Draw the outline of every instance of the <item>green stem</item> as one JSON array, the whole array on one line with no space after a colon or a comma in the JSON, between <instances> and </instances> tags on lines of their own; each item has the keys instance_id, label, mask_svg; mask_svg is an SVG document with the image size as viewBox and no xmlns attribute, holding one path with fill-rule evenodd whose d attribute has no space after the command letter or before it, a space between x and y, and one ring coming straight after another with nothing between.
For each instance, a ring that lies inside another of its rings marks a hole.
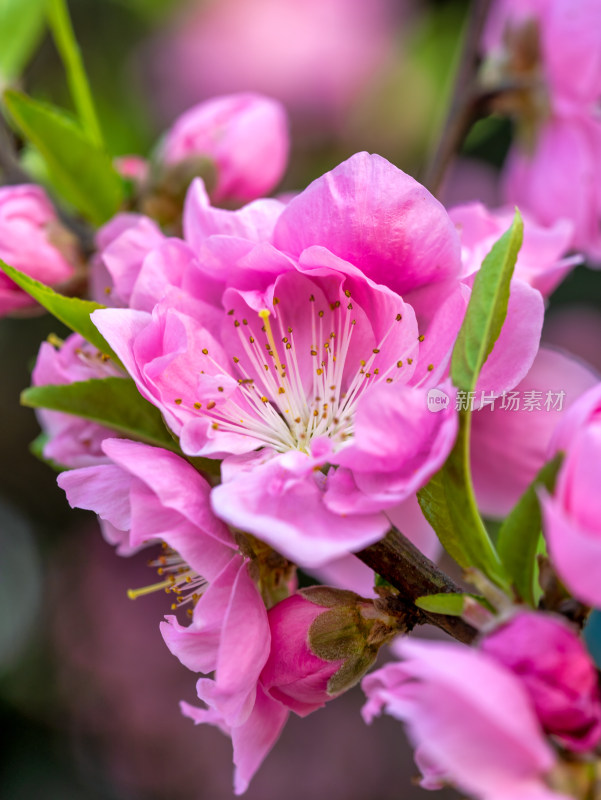
<instances>
[{"instance_id":1,"label":"green stem","mask_svg":"<svg viewBox=\"0 0 601 800\"><path fill-rule=\"evenodd\" d=\"M65 67L68 82L72 97L83 127L92 142L99 146L103 146L103 138L93 101L91 92L80 51L74 32L70 17L66 0L48 0L47 9L48 22L58 51Z\"/></svg>"}]
</instances>

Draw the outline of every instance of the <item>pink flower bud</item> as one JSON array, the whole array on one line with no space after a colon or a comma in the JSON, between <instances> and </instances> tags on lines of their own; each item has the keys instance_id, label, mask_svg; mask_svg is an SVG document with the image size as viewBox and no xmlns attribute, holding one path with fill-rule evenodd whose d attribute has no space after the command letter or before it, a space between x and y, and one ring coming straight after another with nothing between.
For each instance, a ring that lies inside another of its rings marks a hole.
<instances>
[{"instance_id":1,"label":"pink flower bud","mask_svg":"<svg viewBox=\"0 0 601 800\"><path fill-rule=\"evenodd\" d=\"M528 693L540 722L547 732L556 736L566 748L577 751L586 751L595 746L601 738L601 707L596 670L582 642L571 628L561 618L530 612L521 612L482 640L481 649L511 670L520 678Z\"/></svg>"},{"instance_id":2,"label":"pink flower bud","mask_svg":"<svg viewBox=\"0 0 601 800\"><path fill-rule=\"evenodd\" d=\"M261 675L261 680L268 693L301 716L304 716L321 707L331 698L327 691L328 681L343 664L343 659L327 661L314 654L309 646L309 630L313 622L328 610L308 600L299 594L295 594L275 605L268 613L272 644L270 655Z\"/></svg>"},{"instance_id":3,"label":"pink flower bud","mask_svg":"<svg viewBox=\"0 0 601 800\"><path fill-rule=\"evenodd\" d=\"M261 682L270 695L301 716L307 715L355 684L363 675L375 660L379 647L393 635L393 627L388 627L384 618L380 619L371 600L365 600L352 592L325 587L313 587L290 596L273 607L268 614L271 632L271 652L261 675Z\"/></svg>"},{"instance_id":4,"label":"pink flower bud","mask_svg":"<svg viewBox=\"0 0 601 800\"><path fill-rule=\"evenodd\" d=\"M115 166L119 173L126 179L138 184L142 184L148 179L149 171L149 162L145 159L136 155L125 155L115 159Z\"/></svg>"},{"instance_id":5,"label":"pink flower bud","mask_svg":"<svg viewBox=\"0 0 601 800\"><path fill-rule=\"evenodd\" d=\"M179 117L166 136L162 153L165 162L171 165L193 157L206 156L214 160L217 170L217 182L211 198L215 202L231 201L247 202L269 193L280 180L286 167L289 147L286 112L279 102L259 95L244 93L219 97L195 106Z\"/></svg>"},{"instance_id":6,"label":"pink flower bud","mask_svg":"<svg viewBox=\"0 0 601 800\"><path fill-rule=\"evenodd\" d=\"M13 186L0 187L0 258L13 267L46 284L55 285L67 280L74 275L77 251L71 236L61 225L49 199L41 187L25 184ZM0 315L35 304L33 300L3 273L0 273Z\"/></svg>"}]
</instances>

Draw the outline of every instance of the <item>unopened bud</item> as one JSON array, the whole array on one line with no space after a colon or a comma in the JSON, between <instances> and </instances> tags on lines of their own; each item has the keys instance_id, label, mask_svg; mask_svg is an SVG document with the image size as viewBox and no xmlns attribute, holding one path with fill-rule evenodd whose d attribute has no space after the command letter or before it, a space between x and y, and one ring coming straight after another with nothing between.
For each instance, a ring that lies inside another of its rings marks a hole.
<instances>
[{"instance_id":1,"label":"unopened bud","mask_svg":"<svg viewBox=\"0 0 601 800\"><path fill-rule=\"evenodd\" d=\"M391 639L398 631L394 619L377 610L373 601L361 597L352 592L325 587L313 587L300 591L273 607L269 613L272 641L271 653L261 676L262 683L270 694L299 715L303 716L322 706L329 700L345 691L359 681L375 660L380 646Z\"/></svg>"},{"instance_id":2,"label":"unopened bud","mask_svg":"<svg viewBox=\"0 0 601 800\"><path fill-rule=\"evenodd\" d=\"M580 752L588 750L597 745L601 737L601 705L595 667L583 643L575 631L559 616L530 612L520 612L481 640L480 649L515 673L526 688L540 722L547 732L556 736L566 748Z\"/></svg>"},{"instance_id":3,"label":"unopened bud","mask_svg":"<svg viewBox=\"0 0 601 800\"><path fill-rule=\"evenodd\" d=\"M52 286L63 285L74 276L80 257L74 237L62 226L45 191L36 185L24 184L20 185L0 187L0 258L12 266L37 280ZM0 278L0 315L34 305L34 301L2 272Z\"/></svg>"}]
</instances>

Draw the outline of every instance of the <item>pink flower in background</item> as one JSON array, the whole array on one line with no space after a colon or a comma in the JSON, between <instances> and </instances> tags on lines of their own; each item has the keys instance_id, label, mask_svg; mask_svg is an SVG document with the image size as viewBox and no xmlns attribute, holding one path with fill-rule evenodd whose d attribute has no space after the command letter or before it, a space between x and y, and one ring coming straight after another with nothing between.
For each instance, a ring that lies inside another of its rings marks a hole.
<instances>
[{"instance_id":1,"label":"pink flower in background","mask_svg":"<svg viewBox=\"0 0 601 800\"><path fill-rule=\"evenodd\" d=\"M564 747L579 752L591 750L597 745L601 737L601 706L596 668L577 633L562 617L530 612L520 612L482 639L479 646L481 651L491 656L513 672L526 688L541 724L547 732L556 736Z\"/></svg>"},{"instance_id":2,"label":"pink flower in background","mask_svg":"<svg viewBox=\"0 0 601 800\"><path fill-rule=\"evenodd\" d=\"M13 267L42 282L52 286L65 282L74 275L79 256L74 239L61 224L49 199L43 189L36 185L25 184L0 187L0 258ZM2 272L0 272L0 315L36 304L31 297L22 290Z\"/></svg>"},{"instance_id":3,"label":"pink flower in background","mask_svg":"<svg viewBox=\"0 0 601 800\"><path fill-rule=\"evenodd\" d=\"M407 724L409 736L416 749L416 761L423 774L422 785L430 789L440 788L443 783L450 783L482 800L569 800L547 788L544 779L555 764L555 755L545 739L524 686L519 678L488 655L453 643L403 640L394 648L403 661L387 665L366 677L361 684L368 698L362 713L368 723L384 711Z\"/></svg>"},{"instance_id":4,"label":"pink flower in background","mask_svg":"<svg viewBox=\"0 0 601 800\"><path fill-rule=\"evenodd\" d=\"M551 226L562 220L569 220L573 226L572 248L580 250L596 263L601 259L601 236L600 232L601 210L601 174L598 167L601 162L601 118L580 111L569 117L555 116L542 125L534 150L530 151L515 146L509 153L503 180L505 199L533 215L542 225Z\"/></svg>"},{"instance_id":5,"label":"pink flower in background","mask_svg":"<svg viewBox=\"0 0 601 800\"><path fill-rule=\"evenodd\" d=\"M81 417L41 408L35 411L46 438L43 448L44 457L66 467L82 467L107 461L101 446L104 439L116 436L115 431ZM124 377L124 373L78 334L73 333L58 348L49 342L42 342L32 374L32 386L58 385L109 377Z\"/></svg>"},{"instance_id":6,"label":"pink flower in background","mask_svg":"<svg viewBox=\"0 0 601 800\"><path fill-rule=\"evenodd\" d=\"M494 408L490 405L479 410L472 417L471 458L473 480L480 509L488 516L502 518L508 513L549 458L549 445L555 430L571 406L587 391L598 382L598 374L584 363L561 352L542 346L529 372L513 391L495 399Z\"/></svg>"},{"instance_id":7,"label":"pink flower in background","mask_svg":"<svg viewBox=\"0 0 601 800\"><path fill-rule=\"evenodd\" d=\"M496 0L489 15L483 41L485 52L493 58L500 60L511 58L511 43L527 25L533 26L537 37L533 52L525 52L541 58L531 66L543 78L553 106L572 103L577 107L591 105L601 96L601 10L596 0Z\"/></svg>"},{"instance_id":8,"label":"pink flower in background","mask_svg":"<svg viewBox=\"0 0 601 800\"><path fill-rule=\"evenodd\" d=\"M181 115L166 134L161 150L162 160L167 164L175 164L188 158L201 156L210 158L215 164L217 172L217 183L212 192L213 202L247 202L270 193L280 181L287 166L289 139L286 112L278 101L256 94L247 93L222 96L198 104Z\"/></svg>"},{"instance_id":9,"label":"pink flower in background","mask_svg":"<svg viewBox=\"0 0 601 800\"><path fill-rule=\"evenodd\" d=\"M389 0L377 0L367 5L355 0L220 0L207 3L191 2L171 34L158 41L149 55L150 67L159 89L159 99L166 115L170 116L208 96L240 91L256 91L278 98L301 120L308 116L314 124L318 118L328 124L337 121L390 55L394 42L394 6Z\"/></svg>"},{"instance_id":10,"label":"pink flower in background","mask_svg":"<svg viewBox=\"0 0 601 800\"><path fill-rule=\"evenodd\" d=\"M504 193L506 201L518 204L522 210L530 212L543 225L550 226L563 219L573 223L572 247L581 250L596 262L601 258L601 193L599 189L599 155L601 151L601 123L597 108L601 93L601 6L594 0L526 0L497 0L492 9L483 41L483 47L488 59L487 69L495 80L515 81L524 88L515 92L515 103L507 96L508 109L518 120L518 140L509 154L504 177Z\"/></svg>"},{"instance_id":11,"label":"pink flower in background","mask_svg":"<svg viewBox=\"0 0 601 800\"><path fill-rule=\"evenodd\" d=\"M546 229L524 214L524 237L515 268L515 276L537 289L545 296L550 295L571 269L582 262L582 256L564 257L571 244L574 226L566 219L561 219ZM512 223L514 211L508 208L489 210L479 202L449 208L449 215L459 231L462 247L463 276L468 277L477 271L494 244Z\"/></svg>"},{"instance_id":12,"label":"pink flower in background","mask_svg":"<svg viewBox=\"0 0 601 800\"><path fill-rule=\"evenodd\" d=\"M599 490L601 475L601 388L598 383L572 407L558 428L551 445L553 451L565 451L565 457L560 470L553 495L543 495L544 531L553 565L560 577L575 597L590 605L601 607L601 497Z\"/></svg>"}]
</instances>

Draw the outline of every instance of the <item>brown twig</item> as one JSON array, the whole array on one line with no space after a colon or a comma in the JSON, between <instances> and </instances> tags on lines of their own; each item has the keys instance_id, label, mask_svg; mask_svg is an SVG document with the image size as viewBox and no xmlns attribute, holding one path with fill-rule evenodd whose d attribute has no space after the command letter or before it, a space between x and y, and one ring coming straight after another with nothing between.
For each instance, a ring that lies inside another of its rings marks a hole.
<instances>
[{"instance_id":1,"label":"brown twig","mask_svg":"<svg viewBox=\"0 0 601 800\"><path fill-rule=\"evenodd\" d=\"M431 561L427 558L399 531L394 526L382 540L355 555L394 587L399 593L399 597L410 605L411 613L419 612L418 622L432 624L443 630L459 641L469 643L476 637L477 631L459 617L436 614L417 609L414 603L415 599L421 596L442 593L459 593L464 591L456 584Z\"/></svg>"},{"instance_id":2,"label":"brown twig","mask_svg":"<svg viewBox=\"0 0 601 800\"><path fill-rule=\"evenodd\" d=\"M473 122L483 114L488 105L488 97L477 90L474 80L479 61L479 49L482 32L492 0L474 0L470 9L470 15L465 36L464 45L449 110L438 145L428 165L423 182L435 196L439 192L446 172L453 157L458 151Z\"/></svg>"}]
</instances>

